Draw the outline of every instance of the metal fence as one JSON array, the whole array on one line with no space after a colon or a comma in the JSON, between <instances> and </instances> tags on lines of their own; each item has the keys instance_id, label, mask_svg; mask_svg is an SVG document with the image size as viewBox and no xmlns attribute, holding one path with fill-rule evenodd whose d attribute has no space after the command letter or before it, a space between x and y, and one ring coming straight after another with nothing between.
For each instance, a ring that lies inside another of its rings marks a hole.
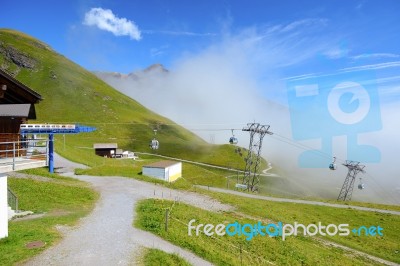
<instances>
[{"instance_id":1,"label":"metal fence","mask_svg":"<svg viewBox=\"0 0 400 266\"><path fill-rule=\"evenodd\" d=\"M11 208L12 209L16 212L18 212L18 198L14 192L8 188L7 199L8 197L8 204Z\"/></svg>"},{"instance_id":2,"label":"metal fence","mask_svg":"<svg viewBox=\"0 0 400 266\"><path fill-rule=\"evenodd\" d=\"M48 163L48 139L26 139L28 140L9 142L0 142L0 166L12 166L12 170L16 170L16 166L19 164L25 164L37 162L39 161L46 162L46 166Z\"/></svg>"}]
</instances>

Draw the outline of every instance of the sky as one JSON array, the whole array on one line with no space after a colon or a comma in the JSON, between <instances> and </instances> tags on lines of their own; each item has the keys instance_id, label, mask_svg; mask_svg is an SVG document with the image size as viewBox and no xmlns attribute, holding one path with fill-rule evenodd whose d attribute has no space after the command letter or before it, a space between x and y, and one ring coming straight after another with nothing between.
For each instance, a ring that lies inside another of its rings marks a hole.
<instances>
[{"instance_id":1,"label":"sky","mask_svg":"<svg viewBox=\"0 0 400 266\"><path fill-rule=\"evenodd\" d=\"M249 31L261 38L281 38L282 44L289 47L291 52L296 52L297 56L274 62L278 67L285 66L285 74L289 76L323 70L329 68L341 68L388 62L399 61L399 31L400 19L398 15L400 4L398 0L366 0L334 1L306 0L297 5L290 1L228 1L224 0L208 1L167 1L156 0L142 1L88 0L52 1L17 1L1 0L1 6L4 11L0 19L0 26L20 30L42 40L64 55L88 69L127 73L137 69L144 68L154 63L162 63L168 68L172 67L175 60L185 54L196 53L227 38L240 37L244 32ZM303 43L313 43L313 47L304 47ZM329 67L325 65L324 59L329 60ZM86 21L89 15L93 21Z\"/></svg>"},{"instance_id":2,"label":"sky","mask_svg":"<svg viewBox=\"0 0 400 266\"><path fill-rule=\"evenodd\" d=\"M315 182L314 192L322 186L334 186L335 194L340 187L347 168L341 167L336 174L314 171L330 162L333 156L338 156L338 165L348 159L356 159L366 164L369 178L375 177L373 186L381 188L380 194L396 194L389 201L400 197L400 181L396 165L397 149L400 145L398 135L400 124L397 118L400 113L400 0L379 0L229 1L115 1L80 0L60 1L16 1L0 0L1 10L8 10L0 15L0 28L16 29L42 40L58 52L89 70L126 73L137 72L155 63L163 64L170 72L169 76L143 74L139 83L133 81L107 80L110 84L139 101L147 107L191 129L216 125L214 129L239 127L253 121L271 125L271 130L275 133L264 146L263 155L285 170L288 176L305 176L296 183L306 184L310 188ZM230 129L224 133L203 130L195 132L210 142L223 143L231 133ZM323 157L304 152L305 147L321 149ZM243 132L235 131L245 148L247 141Z\"/></svg>"},{"instance_id":3,"label":"sky","mask_svg":"<svg viewBox=\"0 0 400 266\"><path fill-rule=\"evenodd\" d=\"M344 0L334 1L306 0L296 4L289 0L281 1L260 0L252 1L229 1L225 0L188 2L152 0L146 1L84 0L58 1L56 5L51 1L17 1L1 0L2 10L8 10L0 16L0 27L16 29L31 35L45 42L58 52L82 66L93 71L108 71L126 73L143 69L155 63L161 63L168 69L173 69L183 59L211 49L220 49L224 54L225 44L241 41L235 49L241 50L234 57L246 56L254 79L265 87L274 87L275 83L282 79L309 74L325 74L346 69L362 68L379 69L378 78L396 77L400 63L400 37L398 33L400 28L400 2L396 0ZM284 97L275 90L265 89L265 95L285 101Z\"/></svg>"}]
</instances>

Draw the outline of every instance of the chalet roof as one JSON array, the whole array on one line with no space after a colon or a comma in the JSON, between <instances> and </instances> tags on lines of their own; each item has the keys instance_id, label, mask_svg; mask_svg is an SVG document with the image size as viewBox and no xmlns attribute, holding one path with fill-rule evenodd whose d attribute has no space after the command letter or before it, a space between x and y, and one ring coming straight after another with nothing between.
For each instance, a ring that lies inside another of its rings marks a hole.
<instances>
[{"instance_id":1,"label":"chalet roof","mask_svg":"<svg viewBox=\"0 0 400 266\"><path fill-rule=\"evenodd\" d=\"M32 119L36 119L35 109L33 104L0 104L0 117L22 117Z\"/></svg>"},{"instance_id":2,"label":"chalet roof","mask_svg":"<svg viewBox=\"0 0 400 266\"><path fill-rule=\"evenodd\" d=\"M118 144L116 143L95 143L93 146L94 149L116 149L118 148Z\"/></svg>"},{"instance_id":3,"label":"chalet roof","mask_svg":"<svg viewBox=\"0 0 400 266\"><path fill-rule=\"evenodd\" d=\"M162 161L160 161L147 165L146 165L142 167L153 168L166 168L173 165L178 164L181 162L166 160Z\"/></svg>"},{"instance_id":4,"label":"chalet roof","mask_svg":"<svg viewBox=\"0 0 400 266\"><path fill-rule=\"evenodd\" d=\"M30 103L32 104L37 103L42 100L42 96L38 93L14 78L6 72L0 69L0 104L25 104ZM5 91L1 87L6 84Z\"/></svg>"}]
</instances>

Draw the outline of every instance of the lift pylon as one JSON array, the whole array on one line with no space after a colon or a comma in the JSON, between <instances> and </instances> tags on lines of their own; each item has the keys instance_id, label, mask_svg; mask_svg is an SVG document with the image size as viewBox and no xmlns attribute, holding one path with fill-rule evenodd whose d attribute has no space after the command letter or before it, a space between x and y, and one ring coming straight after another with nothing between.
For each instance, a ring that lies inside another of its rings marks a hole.
<instances>
[{"instance_id":1,"label":"lift pylon","mask_svg":"<svg viewBox=\"0 0 400 266\"><path fill-rule=\"evenodd\" d=\"M242 184L247 186L247 190L253 192L258 190L258 186L260 182L259 177L259 173L258 173L261 160L261 156L262 144L263 139L266 134L272 135L273 133L269 131L270 125L261 125L258 123L249 123L246 128L243 128L242 131L246 131L250 132L250 139L248 153L245 159L246 164L243 179Z\"/></svg>"},{"instance_id":2,"label":"lift pylon","mask_svg":"<svg viewBox=\"0 0 400 266\"><path fill-rule=\"evenodd\" d=\"M347 160L343 165L347 167L348 169L348 173L346 177L338 197L337 200L340 200L347 201L351 200L354 184L356 177L359 172L365 173L365 169L364 171L365 166L364 165L360 165L360 162L350 161Z\"/></svg>"}]
</instances>

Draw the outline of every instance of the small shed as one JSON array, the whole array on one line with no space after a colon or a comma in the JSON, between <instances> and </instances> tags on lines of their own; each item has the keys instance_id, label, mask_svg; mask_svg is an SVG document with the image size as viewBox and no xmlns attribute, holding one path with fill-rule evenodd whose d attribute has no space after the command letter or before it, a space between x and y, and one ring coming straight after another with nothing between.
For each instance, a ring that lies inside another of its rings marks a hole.
<instances>
[{"instance_id":1,"label":"small shed","mask_svg":"<svg viewBox=\"0 0 400 266\"><path fill-rule=\"evenodd\" d=\"M147 165L143 166L142 170L142 174L148 176L163 180L168 182L172 182L176 180L181 177L182 177L182 162L170 161L165 160L167 161L161 161Z\"/></svg>"},{"instance_id":2,"label":"small shed","mask_svg":"<svg viewBox=\"0 0 400 266\"><path fill-rule=\"evenodd\" d=\"M137 158L138 160L138 156L136 156L134 152L126 151L125 150L122 154L122 158L127 158L136 160Z\"/></svg>"},{"instance_id":3,"label":"small shed","mask_svg":"<svg viewBox=\"0 0 400 266\"><path fill-rule=\"evenodd\" d=\"M122 158L123 156L123 149L116 149L115 158Z\"/></svg>"},{"instance_id":4,"label":"small shed","mask_svg":"<svg viewBox=\"0 0 400 266\"><path fill-rule=\"evenodd\" d=\"M95 154L99 156L110 158L116 157L115 156L116 152L118 148L118 144L116 143L97 143L93 145L93 147L95 150Z\"/></svg>"}]
</instances>

